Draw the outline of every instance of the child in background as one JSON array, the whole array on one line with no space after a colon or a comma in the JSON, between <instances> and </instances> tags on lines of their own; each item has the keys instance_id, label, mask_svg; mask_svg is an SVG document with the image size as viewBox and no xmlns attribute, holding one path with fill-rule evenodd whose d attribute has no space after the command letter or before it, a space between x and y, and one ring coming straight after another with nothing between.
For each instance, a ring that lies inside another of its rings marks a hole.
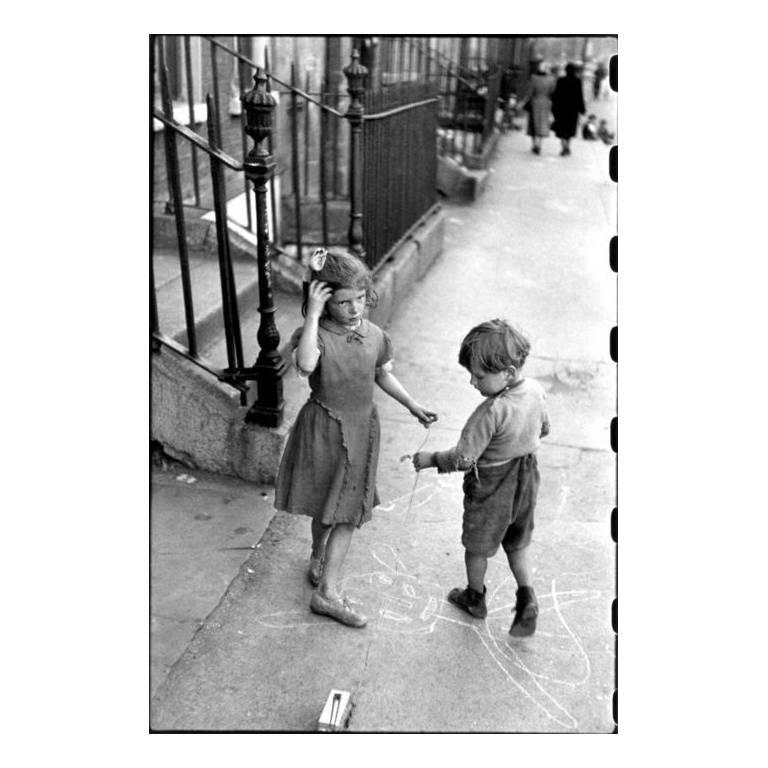
<instances>
[{"instance_id":1,"label":"child in background","mask_svg":"<svg viewBox=\"0 0 768 768\"><path fill-rule=\"evenodd\" d=\"M615 134L609 130L607 120L601 119L598 128L598 135L601 140L606 144L611 145L614 140Z\"/></svg>"},{"instance_id":2,"label":"child in background","mask_svg":"<svg viewBox=\"0 0 768 768\"><path fill-rule=\"evenodd\" d=\"M596 115L590 114L587 119L582 128L582 138L585 140L598 140L598 124Z\"/></svg>"},{"instance_id":3,"label":"child in background","mask_svg":"<svg viewBox=\"0 0 768 768\"><path fill-rule=\"evenodd\" d=\"M549 433L549 422L543 389L536 381L521 377L521 369L530 350L530 344L519 332L502 320L495 319L472 328L461 344L458 362L470 372L470 382L485 398L470 416L455 447L449 450L432 453L424 451L414 455L413 462L416 471L435 466L439 473L464 471L464 508L462 543L464 547L468 587L452 589L447 599L477 619L487 616L485 577L488 560L502 545L518 586L513 622L508 633L519 638L535 632L538 610L527 554L533 528L539 477L535 452L541 438Z\"/></svg>"},{"instance_id":4,"label":"child in background","mask_svg":"<svg viewBox=\"0 0 768 768\"><path fill-rule=\"evenodd\" d=\"M275 506L278 510L311 516L312 546L308 576L315 589L310 602L311 610L353 627L364 627L367 620L338 592L339 575L355 529L372 518L372 508L379 502L375 486L380 437L378 413L373 402L374 384L403 405L426 427L438 417L413 400L392 373L392 344L387 334L362 316L375 299L371 274L360 259L345 252L320 249L314 253L310 262L311 279L304 304L305 325L294 332L291 340L299 373L309 377L310 397L301 409L287 441L276 481Z\"/></svg>"}]
</instances>

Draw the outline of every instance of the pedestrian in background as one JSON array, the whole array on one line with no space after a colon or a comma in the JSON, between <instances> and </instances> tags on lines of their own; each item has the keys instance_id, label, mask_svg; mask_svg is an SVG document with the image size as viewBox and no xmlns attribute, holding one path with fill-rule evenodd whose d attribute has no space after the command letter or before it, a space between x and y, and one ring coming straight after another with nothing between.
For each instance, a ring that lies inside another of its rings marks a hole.
<instances>
[{"instance_id":1,"label":"pedestrian in background","mask_svg":"<svg viewBox=\"0 0 768 768\"><path fill-rule=\"evenodd\" d=\"M601 60L597 65L594 73L593 88L593 97L595 101L601 98L603 89L603 84L608 74L608 70L605 62Z\"/></svg>"},{"instance_id":2,"label":"pedestrian in background","mask_svg":"<svg viewBox=\"0 0 768 768\"><path fill-rule=\"evenodd\" d=\"M576 64L570 63L565 67L566 75L558 79L552 97L552 111L554 118L553 129L556 135L561 141L561 156L570 155L570 140L576 135L579 115L585 114L585 107L581 80L577 74Z\"/></svg>"},{"instance_id":3,"label":"pedestrian in background","mask_svg":"<svg viewBox=\"0 0 768 768\"><path fill-rule=\"evenodd\" d=\"M528 113L528 135L532 137L532 152L539 155L541 151L541 139L548 136L550 132L551 108L551 97L555 87L555 79L547 73L543 60L537 59L534 63L534 68L530 78L525 108Z\"/></svg>"},{"instance_id":4,"label":"pedestrian in background","mask_svg":"<svg viewBox=\"0 0 768 768\"><path fill-rule=\"evenodd\" d=\"M536 381L522 377L521 370L531 347L527 339L504 321L496 319L481 324L472 329L462 342L458 362L470 372L470 382L485 398L470 416L455 448L433 453L422 451L413 456L413 466L418 471L435 466L439 473L463 471L464 509L462 535L468 584L465 589L455 588L448 594L448 600L477 619L487 616L485 576L489 559L502 547L518 586L513 621L509 633L514 636L528 636L535 632L538 610L527 553L534 525L534 512L539 484L536 453L541 437L548 435L550 427L543 389Z\"/></svg>"},{"instance_id":5,"label":"pedestrian in background","mask_svg":"<svg viewBox=\"0 0 768 768\"><path fill-rule=\"evenodd\" d=\"M359 258L345 252L320 249L311 256L309 273L310 281L303 309L305 322L290 338L299 375L309 376L310 396L299 412L286 444L276 481L275 509L312 517L312 548L307 576L314 587L309 608L352 627L365 627L366 617L354 609L338 589L340 571L348 551L354 529L371 519L373 506L380 503L375 489L380 437L379 417L373 401L374 384L409 410L425 427L438 418L412 399L392 373L392 346L388 335L362 315L375 300L371 273Z\"/></svg>"}]
</instances>

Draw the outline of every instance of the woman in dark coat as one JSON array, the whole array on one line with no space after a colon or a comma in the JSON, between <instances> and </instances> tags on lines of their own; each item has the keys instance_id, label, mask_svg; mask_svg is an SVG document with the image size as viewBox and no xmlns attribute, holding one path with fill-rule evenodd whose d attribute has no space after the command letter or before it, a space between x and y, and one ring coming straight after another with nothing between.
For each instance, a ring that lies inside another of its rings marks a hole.
<instances>
[{"instance_id":1,"label":"woman in dark coat","mask_svg":"<svg viewBox=\"0 0 768 768\"><path fill-rule=\"evenodd\" d=\"M570 155L570 140L576 133L579 114L585 114L585 107L581 79L576 75L577 70L575 64L569 63L566 67L566 75L558 79L552 98L552 112L555 119L553 126L556 136L561 139L562 147L560 155Z\"/></svg>"}]
</instances>

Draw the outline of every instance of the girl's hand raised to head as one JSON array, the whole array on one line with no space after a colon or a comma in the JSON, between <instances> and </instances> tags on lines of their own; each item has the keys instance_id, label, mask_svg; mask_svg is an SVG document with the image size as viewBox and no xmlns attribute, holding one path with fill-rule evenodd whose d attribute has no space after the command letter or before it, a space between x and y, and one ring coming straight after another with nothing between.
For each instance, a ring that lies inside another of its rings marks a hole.
<instances>
[{"instance_id":1,"label":"girl's hand raised to head","mask_svg":"<svg viewBox=\"0 0 768 768\"><path fill-rule=\"evenodd\" d=\"M429 427L430 424L438 420L437 414L427 410L422 406L418 404L414 404L410 411L419 421L424 427Z\"/></svg>"},{"instance_id":2,"label":"girl's hand raised to head","mask_svg":"<svg viewBox=\"0 0 768 768\"><path fill-rule=\"evenodd\" d=\"M307 312L307 317L311 316L317 318L321 316L326 302L331 296L333 292L324 282L315 280L310 283L308 291Z\"/></svg>"}]
</instances>

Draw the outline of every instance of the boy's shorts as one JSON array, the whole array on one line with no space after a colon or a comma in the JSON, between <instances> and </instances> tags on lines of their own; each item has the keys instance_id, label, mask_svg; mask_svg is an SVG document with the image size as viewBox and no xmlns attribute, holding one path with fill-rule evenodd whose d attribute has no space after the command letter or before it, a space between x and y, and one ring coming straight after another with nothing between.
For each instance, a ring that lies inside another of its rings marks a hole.
<instances>
[{"instance_id":1,"label":"boy's shorts","mask_svg":"<svg viewBox=\"0 0 768 768\"><path fill-rule=\"evenodd\" d=\"M477 476L473 470L466 473L463 482L464 506L462 543L468 553L489 557L496 553L501 544L507 553L529 546L534 525L534 514L540 478L535 454L528 454L497 466L477 468Z\"/></svg>"}]
</instances>

